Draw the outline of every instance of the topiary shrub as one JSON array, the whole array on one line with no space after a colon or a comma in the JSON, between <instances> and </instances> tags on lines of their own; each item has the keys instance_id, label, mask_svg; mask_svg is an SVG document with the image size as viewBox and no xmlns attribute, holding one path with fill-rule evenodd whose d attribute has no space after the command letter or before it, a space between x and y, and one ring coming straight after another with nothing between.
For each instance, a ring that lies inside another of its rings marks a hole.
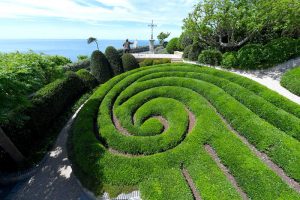
<instances>
[{"instance_id":1,"label":"topiary shrub","mask_svg":"<svg viewBox=\"0 0 300 200\"><path fill-rule=\"evenodd\" d=\"M188 58L189 52L191 51L192 47L192 45L189 45L185 47L183 53L183 58Z\"/></svg>"},{"instance_id":2,"label":"topiary shrub","mask_svg":"<svg viewBox=\"0 0 300 200\"><path fill-rule=\"evenodd\" d=\"M291 38L280 38L272 41L265 45L263 51L264 49L264 57L265 59L268 64L278 64L286 61L295 56L297 51L296 44L296 40Z\"/></svg>"},{"instance_id":3,"label":"topiary shrub","mask_svg":"<svg viewBox=\"0 0 300 200\"><path fill-rule=\"evenodd\" d=\"M196 43L194 43L190 49L188 55L188 59L192 61L197 61L198 59L199 54L200 54L203 49Z\"/></svg>"},{"instance_id":4,"label":"topiary shrub","mask_svg":"<svg viewBox=\"0 0 300 200\"><path fill-rule=\"evenodd\" d=\"M82 69L76 72L76 73L82 81L84 85L87 90L91 90L97 86L98 85L98 81L97 80L90 72L85 69Z\"/></svg>"},{"instance_id":5,"label":"topiary shrub","mask_svg":"<svg viewBox=\"0 0 300 200\"><path fill-rule=\"evenodd\" d=\"M212 50L203 50L200 55L199 53L198 61L201 63L213 65L220 65L220 64L222 60L222 53L218 50L210 49Z\"/></svg>"},{"instance_id":6,"label":"topiary shrub","mask_svg":"<svg viewBox=\"0 0 300 200\"><path fill-rule=\"evenodd\" d=\"M86 91L85 87L82 81L78 75L73 72L68 72L65 78L55 81L47 85L40 90L33 96L32 101L32 107L29 108L27 112L30 117L29 125L33 132L39 134L43 134L43 133L63 111L68 106L72 105L78 97Z\"/></svg>"},{"instance_id":7,"label":"topiary shrub","mask_svg":"<svg viewBox=\"0 0 300 200\"><path fill-rule=\"evenodd\" d=\"M250 44L241 48L238 52L238 57L237 55L238 62L242 68L254 69L259 68L263 68L264 66L264 49L263 45L257 44Z\"/></svg>"},{"instance_id":8,"label":"topiary shrub","mask_svg":"<svg viewBox=\"0 0 300 200\"><path fill-rule=\"evenodd\" d=\"M222 67L227 68L237 67L238 65L237 56L237 52L227 52L223 54L222 59L222 63L221 61Z\"/></svg>"},{"instance_id":9,"label":"topiary shrub","mask_svg":"<svg viewBox=\"0 0 300 200\"><path fill-rule=\"evenodd\" d=\"M122 60L120 55L117 50L112 46L106 47L105 54L111 66L114 73L114 75L118 75L124 72L122 64Z\"/></svg>"},{"instance_id":10,"label":"topiary shrub","mask_svg":"<svg viewBox=\"0 0 300 200\"><path fill-rule=\"evenodd\" d=\"M178 45L178 38L172 38L168 43L166 47L167 52L171 54L175 53L174 52L174 51L178 51L179 49L177 45Z\"/></svg>"},{"instance_id":11,"label":"topiary shrub","mask_svg":"<svg viewBox=\"0 0 300 200\"><path fill-rule=\"evenodd\" d=\"M91 58L91 72L96 78L99 82L100 84L104 83L110 79L111 77L112 79L113 73L110 64L105 55L100 51L97 50L93 52Z\"/></svg>"},{"instance_id":12,"label":"topiary shrub","mask_svg":"<svg viewBox=\"0 0 300 200\"><path fill-rule=\"evenodd\" d=\"M139 68L139 65L136 59L132 54L126 53L127 54L123 54L122 58L123 68L124 66L124 71L129 71L133 69Z\"/></svg>"}]
</instances>

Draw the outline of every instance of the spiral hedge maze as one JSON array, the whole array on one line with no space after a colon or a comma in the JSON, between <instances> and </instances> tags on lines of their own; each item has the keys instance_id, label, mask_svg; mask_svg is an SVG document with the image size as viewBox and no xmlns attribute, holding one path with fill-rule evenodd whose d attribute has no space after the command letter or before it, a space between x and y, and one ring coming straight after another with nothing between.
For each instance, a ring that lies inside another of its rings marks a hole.
<instances>
[{"instance_id":1,"label":"spiral hedge maze","mask_svg":"<svg viewBox=\"0 0 300 200\"><path fill-rule=\"evenodd\" d=\"M97 194L101 194L105 191L116 194L125 190L140 189L143 199L251 199L300 199L300 106L251 80L234 74L209 68L183 64L167 64L141 68L122 74L116 77L99 87L80 112L73 126L71 139L72 147L72 159L76 167L75 172L85 186Z\"/></svg>"}]
</instances>

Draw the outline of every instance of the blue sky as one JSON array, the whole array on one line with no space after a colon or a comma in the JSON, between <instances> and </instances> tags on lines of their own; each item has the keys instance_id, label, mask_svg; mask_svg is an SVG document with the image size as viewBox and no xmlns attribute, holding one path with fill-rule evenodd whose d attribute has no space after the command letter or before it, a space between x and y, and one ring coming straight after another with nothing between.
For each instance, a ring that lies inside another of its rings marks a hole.
<instances>
[{"instance_id":1,"label":"blue sky","mask_svg":"<svg viewBox=\"0 0 300 200\"><path fill-rule=\"evenodd\" d=\"M153 20L158 26L155 30L155 36L160 32L172 32L171 37L178 36L181 32L182 20L192 11L193 7L199 0L171 0L167 1L163 0L0 0L0 39L61 39L84 39L90 36L96 37L100 39L122 39L126 38L135 39L150 39L150 28L146 26Z\"/></svg>"}]
</instances>

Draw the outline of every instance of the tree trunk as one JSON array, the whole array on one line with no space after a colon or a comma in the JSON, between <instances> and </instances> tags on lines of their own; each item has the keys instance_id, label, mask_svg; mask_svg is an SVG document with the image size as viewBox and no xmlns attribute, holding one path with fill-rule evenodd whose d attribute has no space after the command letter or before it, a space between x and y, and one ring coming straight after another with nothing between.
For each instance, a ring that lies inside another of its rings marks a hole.
<instances>
[{"instance_id":1,"label":"tree trunk","mask_svg":"<svg viewBox=\"0 0 300 200\"><path fill-rule=\"evenodd\" d=\"M11 157L16 163L22 163L25 159L25 158L22 154L13 143L6 135L0 126L0 145Z\"/></svg>"}]
</instances>

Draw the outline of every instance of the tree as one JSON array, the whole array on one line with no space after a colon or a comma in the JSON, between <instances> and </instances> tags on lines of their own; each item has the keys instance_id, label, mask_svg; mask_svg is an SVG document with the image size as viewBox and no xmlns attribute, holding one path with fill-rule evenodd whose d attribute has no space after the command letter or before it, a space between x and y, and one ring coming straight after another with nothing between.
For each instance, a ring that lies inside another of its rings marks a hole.
<instances>
[{"instance_id":1,"label":"tree","mask_svg":"<svg viewBox=\"0 0 300 200\"><path fill-rule=\"evenodd\" d=\"M22 154L9 138L4 132L0 126L0 146L5 150L3 151L7 152L16 163L22 163L25 159L25 158Z\"/></svg>"},{"instance_id":2,"label":"tree","mask_svg":"<svg viewBox=\"0 0 300 200\"><path fill-rule=\"evenodd\" d=\"M160 44L163 45L165 39L167 39L170 35L172 33L168 32L166 33L162 32L157 36L157 40L158 39Z\"/></svg>"},{"instance_id":3,"label":"tree","mask_svg":"<svg viewBox=\"0 0 300 200\"><path fill-rule=\"evenodd\" d=\"M194 10L184 21L183 30L195 34L196 34L200 41L214 47L226 49L234 49L239 48L249 41L257 34L270 33L265 30L271 30L271 32L276 32L280 35L299 32L300 4L298 0L274 0L270 1L260 0L204 0L196 5Z\"/></svg>"},{"instance_id":4,"label":"tree","mask_svg":"<svg viewBox=\"0 0 300 200\"><path fill-rule=\"evenodd\" d=\"M99 47L97 39L93 37L89 37L91 38L88 38L87 43L90 44L94 42L96 43L98 51L99 49Z\"/></svg>"}]
</instances>

